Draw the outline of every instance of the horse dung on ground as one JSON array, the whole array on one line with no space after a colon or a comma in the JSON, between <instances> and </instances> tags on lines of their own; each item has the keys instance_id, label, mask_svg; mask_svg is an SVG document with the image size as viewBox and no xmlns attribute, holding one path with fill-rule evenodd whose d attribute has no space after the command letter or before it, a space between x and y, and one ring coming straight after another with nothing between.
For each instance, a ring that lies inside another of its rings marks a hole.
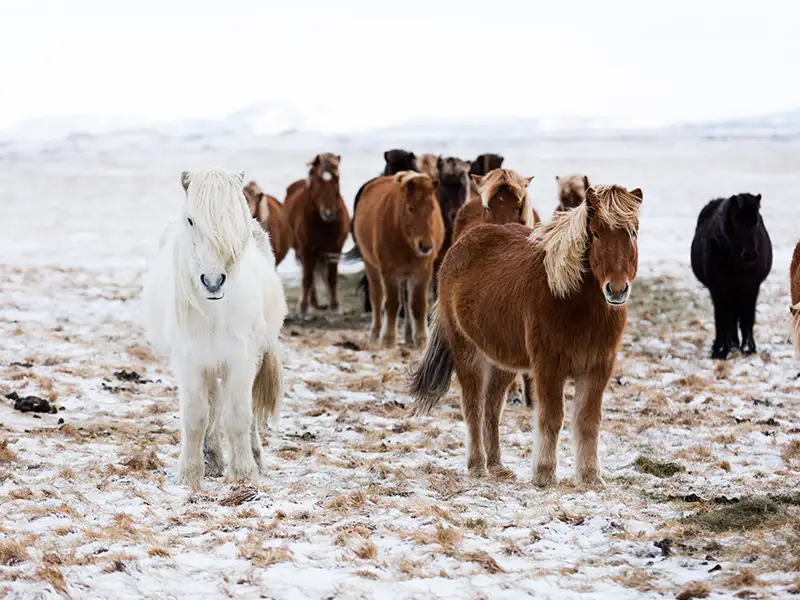
<instances>
[{"instance_id":1,"label":"horse dung on ground","mask_svg":"<svg viewBox=\"0 0 800 600\"><path fill-rule=\"evenodd\" d=\"M287 311L281 280L275 268L275 260L265 233L252 218L243 194L244 174L208 169L180 174L186 196L181 219L170 226L161 237L159 253L146 276L142 297L146 336L155 349L170 360L170 366L177 381L180 401L181 445L178 474L181 483L197 487L205 475L220 476L225 470L222 443L223 432L231 453L226 475L230 481L252 480L263 466L258 425L278 418L283 396L282 370L278 337Z\"/></svg>"},{"instance_id":2,"label":"horse dung on ground","mask_svg":"<svg viewBox=\"0 0 800 600\"><path fill-rule=\"evenodd\" d=\"M586 192L590 186L589 178L585 175L579 174L572 174L564 176L556 176L556 180L559 186L559 201L554 212L561 212L572 209L578 206L583 202Z\"/></svg>"},{"instance_id":3,"label":"horse dung on ground","mask_svg":"<svg viewBox=\"0 0 800 600\"><path fill-rule=\"evenodd\" d=\"M406 306L406 321L412 324L406 340L413 345L423 345L427 337L427 291L433 272L433 265L443 241L444 227L435 193L438 184L426 175L407 171L391 177L381 177L367 184L363 191L359 210L354 220L354 240L365 267L373 309L371 335L373 339L380 339L385 347L395 346L398 312L402 301ZM385 307L385 319L382 323L381 307Z\"/></svg>"},{"instance_id":4,"label":"horse dung on ground","mask_svg":"<svg viewBox=\"0 0 800 600\"><path fill-rule=\"evenodd\" d=\"M471 200L463 205L458 212L455 220L453 232L453 242L457 241L461 235L475 226L486 223L495 224L518 223L532 229L540 220L529 199L527 187L534 176L524 177L510 169L495 169L485 176L470 175L476 185L479 196L476 200Z\"/></svg>"},{"instance_id":5,"label":"horse dung on ground","mask_svg":"<svg viewBox=\"0 0 800 600\"><path fill-rule=\"evenodd\" d=\"M741 350L746 355L757 352L753 334L757 298L760 286L770 272L772 264L772 244L760 213L761 196L744 193L727 198L711 200L700 212L691 248L691 262L693 271L698 280L709 290L714 307L716 333L711 356L716 359L727 359L731 349L740 346L738 329L742 329Z\"/></svg>"},{"instance_id":6,"label":"horse dung on ground","mask_svg":"<svg viewBox=\"0 0 800 600\"><path fill-rule=\"evenodd\" d=\"M339 188L339 172L340 156L329 153L325 153L316 156L309 164L308 179L296 181L287 188L287 197L284 204L293 236L293 247L302 267L302 295L298 304L299 313L305 314L310 306L317 309L322 308L318 302L315 283L316 274L325 276L330 297L329 308L333 311L340 311L338 291L338 265L349 230L349 216Z\"/></svg>"},{"instance_id":7,"label":"horse dung on ground","mask_svg":"<svg viewBox=\"0 0 800 600\"><path fill-rule=\"evenodd\" d=\"M285 257L292 245L292 232L286 219L283 205L274 197L264 193L255 181L250 181L244 188L244 193L252 217L257 220L269 237L269 241L275 257L276 265L280 264Z\"/></svg>"},{"instance_id":8,"label":"horse dung on ground","mask_svg":"<svg viewBox=\"0 0 800 600\"><path fill-rule=\"evenodd\" d=\"M603 393L613 370L627 315L626 305L638 266L637 227L642 190L611 185L588 189L584 203L576 209L556 215L550 223L532 230L518 224L477 226L465 234L448 252L439 271L439 295L429 339L420 364L411 372L410 389L418 413L426 413L447 393L454 370L461 386L462 410L467 428L468 470L472 476L513 476L502 464L499 440L499 425L507 390L517 373L529 373L535 397L533 459L533 482L544 487L556 482L557 447L564 416L564 387L567 377L575 381L574 437L576 445L576 474L579 485L601 485L598 445Z\"/></svg>"}]
</instances>

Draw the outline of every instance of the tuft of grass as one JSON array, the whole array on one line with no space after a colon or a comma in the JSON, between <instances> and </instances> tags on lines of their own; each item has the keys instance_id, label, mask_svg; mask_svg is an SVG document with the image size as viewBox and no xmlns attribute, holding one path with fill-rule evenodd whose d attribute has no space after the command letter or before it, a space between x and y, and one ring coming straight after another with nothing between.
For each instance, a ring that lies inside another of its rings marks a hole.
<instances>
[{"instance_id":1,"label":"tuft of grass","mask_svg":"<svg viewBox=\"0 0 800 600\"><path fill-rule=\"evenodd\" d=\"M0 441L0 464L4 464L16 461L18 459L18 455L9 448L9 439L5 439Z\"/></svg>"},{"instance_id":2,"label":"tuft of grass","mask_svg":"<svg viewBox=\"0 0 800 600\"><path fill-rule=\"evenodd\" d=\"M711 591L708 585L703 582L695 582L690 584L686 587L676 596L676 600L688 600L708 598Z\"/></svg>"},{"instance_id":3,"label":"tuft of grass","mask_svg":"<svg viewBox=\"0 0 800 600\"><path fill-rule=\"evenodd\" d=\"M233 488L229 494L218 501L219 505L232 507L235 506L239 506L247 502L250 502L256 499L259 495L259 491L253 487L245 486L238 486Z\"/></svg>"},{"instance_id":4,"label":"tuft of grass","mask_svg":"<svg viewBox=\"0 0 800 600\"><path fill-rule=\"evenodd\" d=\"M781 448L781 457L787 465L791 465L793 463L798 463L800 466L800 438L793 439Z\"/></svg>"},{"instance_id":5,"label":"tuft of grass","mask_svg":"<svg viewBox=\"0 0 800 600\"><path fill-rule=\"evenodd\" d=\"M49 564L41 567L37 570L36 575L40 580L45 581L51 585L55 591L67 598L71 597L68 591L64 577L60 570L55 565Z\"/></svg>"},{"instance_id":6,"label":"tuft of grass","mask_svg":"<svg viewBox=\"0 0 800 600\"><path fill-rule=\"evenodd\" d=\"M121 464L133 472L141 472L154 471L164 467L164 463L158 456L155 449L151 447L144 447L135 449Z\"/></svg>"},{"instance_id":7,"label":"tuft of grass","mask_svg":"<svg viewBox=\"0 0 800 600\"><path fill-rule=\"evenodd\" d=\"M688 522L695 523L713 532L744 531L758 527L766 522L784 515L784 509L776 502L766 497L757 497L749 499L744 499L737 503L729 505L710 511L696 514L686 518Z\"/></svg>"},{"instance_id":8,"label":"tuft of grass","mask_svg":"<svg viewBox=\"0 0 800 600\"><path fill-rule=\"evenodd\" d=\"M366 560L373 560L377 558L377 548L373 542L367 540L364 544L358 547L354 550L355 554L361 559Z\"/></svg>"},{"instance_id":9,"label":"tuft of grass","mask_svg":"<svg viewBox=\"0 0 800 600\"><path fill-rule=\"evenodd\" d=\"M669 478L676 474L684 471L684 467L678 463L674 462L664 462L656 460L640 455L633 463L635 469L640 472L660 478Z\"/></svg>"},{"instance_id":10,"label":"tuft of grass","mask_svg":"<svg viewBox=\"0 0 800 600\"><path fill-rule=\"evenodd\" d=\"M23 546L15 540L0 540L0 564L8 566L14 566L29 559L29 555Z\"/></svg>"}]
</instances>

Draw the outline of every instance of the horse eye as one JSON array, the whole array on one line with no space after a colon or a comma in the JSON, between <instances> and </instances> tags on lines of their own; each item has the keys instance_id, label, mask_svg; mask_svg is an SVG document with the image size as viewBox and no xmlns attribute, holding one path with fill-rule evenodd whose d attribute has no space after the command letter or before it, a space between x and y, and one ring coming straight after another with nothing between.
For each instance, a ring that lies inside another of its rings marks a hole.
<instances>
[{"instance_id":1,"label":"horse eye","mask_svg":"<svg viewBox=\"0 0 800 600\"><path fill-rule=\"evenodd\" d=\"M631 230L631 235L634 239L635 238L637 237L637 233L635 228Z\"/></svg>"},{"instance_id":2,"label":"horse eye","mask_svg":"<svg viewBox=\"0 0 800 600\"><path fill-rule=\"evenodd\" d=\"M194 224L192 219L191 218L187 218L187 221L190 226L193 226Z\"/></svg>"},{"instance_id":3,"label":"horse eye","mask_svg":"<svg viewBox=\"0 0 800 600\"><path fill-rule=\"evenodd\" d=\"M597 232L592 232L594 239L599 239L600 236L599 235Z\"/></svg>"},{"instance_id":4,"label":"horse eye","mask_svg":"<svg viewBox=\"0 0 800 600\"><path fill-rule=\"evenodd\" d=\"M408 212L412 212L414 211L414 207L410 205L408 207Z\"/></svg>"}]
</instances>

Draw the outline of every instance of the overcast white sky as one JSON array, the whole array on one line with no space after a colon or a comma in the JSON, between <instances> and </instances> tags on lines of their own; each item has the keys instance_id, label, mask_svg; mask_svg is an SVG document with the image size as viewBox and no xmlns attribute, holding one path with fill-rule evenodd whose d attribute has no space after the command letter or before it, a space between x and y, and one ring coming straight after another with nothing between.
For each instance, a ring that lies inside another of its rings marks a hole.
<instances>
[{"instance_id":1,"label":"overcast white sky","mask_svg":"<svg viewBox=\"0 0 800 600\"><path fill-rule=\"evenodd\" d=\"M217 117L261 101L278 101L300 112L325 110L330 117L383 124L419 118L578 116L622 117L655 122L711 119L760 114L800 107L800 2L764 0L566 1L339 0L225 0L139 0L125 3L105 0L1 0L0 15L0 130L35 117L70 115L137 117L148 121Z\"/></svg>"}]
</instances>

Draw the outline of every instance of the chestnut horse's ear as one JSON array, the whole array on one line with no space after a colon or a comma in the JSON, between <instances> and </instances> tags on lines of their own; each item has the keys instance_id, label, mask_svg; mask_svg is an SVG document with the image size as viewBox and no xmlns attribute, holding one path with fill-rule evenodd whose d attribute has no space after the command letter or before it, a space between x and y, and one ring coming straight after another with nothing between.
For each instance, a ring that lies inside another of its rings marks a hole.
<instances>
[{"instance_id":1,"label":"chestnut horse's ear","mask_svg":"<svg viewBox=\"0 0 800 600\"><path fill-rule=\"evenodd\" d=\"M534 178L536 176L531 176L529 177L524 177L524 178L526 182L526 186L530 184L530 183Z\"/></svg>"},{"instance_id":2,"label":"chestnut horse's ear","mask_svg":"<svg viewBox=\"0 0 800 600\"><path fill-rule=\"evenodd\" d=\"M585 201L591 217L595 209L595 205L598 199L594 188L590 187L586 190Z\"/></svg>"},{"instance_id":3,"label":"chestnut horse's ear","mask_svg":"<svg viewBox=\"0 0 800 600\"><path fill-rule=\"evenodd\" d=\"M402 181L406 173L405 171L399 171L394 175L394 179L399 183L402 183Z\"/></svg>"},{"instance_id":4,"label":"chestnut horse's ear","mask_svg":"<svg viewBox=\"0 0 800 600\"><path fill-rule=\"evenodd\" d=\"M342 162L341 161L341 155L335 155L337 162L338 163Z\"/></svg>"},{"instance_id":5,"label":"chestnut horse's ear","mask_svg":"<svg viewBox=\"0 0 800 600\"><path fill-rule=\"evenodd\" d=\"M433 179L432 180L433 191L436 192L439 186L439 179L437 178Z\"/></svg>"},{"instance_id":6,"label":"chestnut horse's ear","mask_svg":"<svg viewBox=\"0 0 800 600\"><path fill-rule=\"evenodd\" d=\"M590 183L588 177L588 176L585 175L583 176L584 188L587 189L590 187Z\"/></svg>"},{"instance_id":7,"label":"chestnut horse's ear","mask_svg":"<svg viewBox=\"0 0 800 600\"><path fill-rule=\"evenodd\" d=\"M630 191L630 194L638 198L640 203L643 199L643 193L641 189L639 188L634 188L636 189Z\"/></svg>"},{"instance_id":8,"label":"chestnut horse's ear","mask_svg":"<svg viewBox=\"0 0 800 600\"><path fill-rule=\"evenodd\" d=\"M307 163L307 166L311 167L315 167L319 165L320 161L320 157L321 156L317 155L312 160Z\"/></svg>"},{"instance_id":9,"label":"chestnut horse's ear","mask_svg":"<svg viewBox=\"0 0 800 600\"><path fill-rule=\"evenodd\" d=\"M404 186L407 194L412 194L415 192L416 188L416 183L413 179L409 179Z\"/></svg>"},{"instance_id":10,"label":"chestnut horse's ear","mask_svg":"<svg viewBox=\"0 0 800 600\"><path fill-rule=\"evenodd\" d=\"M472 173L471 172L470 176L472 180L476 185L480 185L483 179L483 177L479 175Z\"/></svg>"},{"instance_id":11,"label":"chestnut horse's ear","mask_svg":"<svg viewBox=\"0 0 800 600\"><path fill-rule=\"evenodd\" d=\"M183 170L180 177L181 184L185 192L187 192L191 181L192 175L191 171Z\"/></svg>"}]
</instances>

